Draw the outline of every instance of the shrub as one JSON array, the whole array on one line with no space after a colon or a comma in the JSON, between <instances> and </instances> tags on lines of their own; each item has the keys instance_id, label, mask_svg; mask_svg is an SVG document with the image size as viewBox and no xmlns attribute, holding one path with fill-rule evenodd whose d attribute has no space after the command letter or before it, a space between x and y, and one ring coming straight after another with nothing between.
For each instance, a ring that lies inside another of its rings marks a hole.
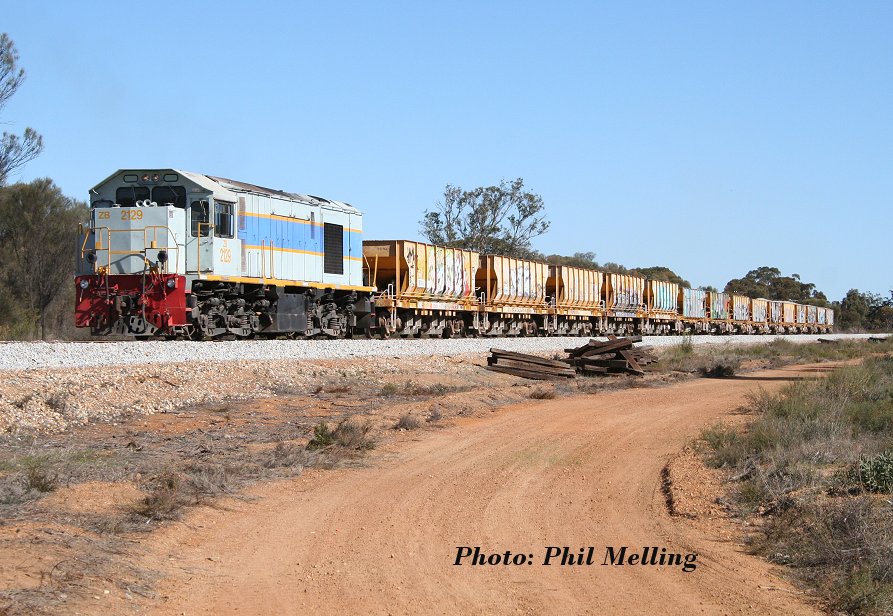
<instances>
[{"instance_id":1,"label":"shrub","mask_svg":"<svg viewBox=\"0 0 893 616\"><path fill-rule=\"evenodd\" d=\"M378 394L383 397L391 397L400 395L405 396L443 396L452 392L459 392L468 390L469 386L456 386L439 383L431 385L423 385L414 383L411 379L404 383L402 387L394 383L385 383Z\"/></svg>"},{"instance_id":2,"label":"shrub","mask_svg":"<svg viewBox=\"0 0 893 616\"><path fill-rule=\"evenodd\" d=\"M418 429L421 425L421 421L415 416L410 413L404 413L395 424L394 428L398 430L413 430Z\"/></svg>"},{"instance_id":3,"label":"shrub","mask_svg":"<svg viewBox=\"0 0 893 616\"><path fill-rule=\"evenodd\" d=\"M335 440L341 447L359 450L366 450L375 448L375 440L368 435L372 427L371 423L351 418L340 421L334 432Z\"/></svg>"},{"instance_id":4,"label":"shrub","mask_svg":"<svg viewBox=\"0 0 893 616\"><path fill-rule=\"evenodd\" d=\"M56 489L58 482L58 476L41 465L30 465L25 468L24 476L27 489L36 490L43 493L52 491Z\"/></svg>"},{"instance_id":5,"label":"shrub","mask_svg":"<svg viewBox=\"0 0 893 616\"><path fill-rule=\"evenodd\" d=\"M701 375L708 378L726 378L734 376L737 370L740 366L740 360L732 359L701 366L699 369Z\"/></svg>"},{"instance_id":6,"label":"shrub","mask_svg":"<svg viewBox=\"0 0 893 616\"><path fill-rule=\"evenodd\" d=\"M222 464L201 464L190 464L183 469L184 488L197 502L199 496L212 496L231 491L231 475L239 475L238 471Z\"/></svg>"},{"instance_id":7,"label":"shrub","mask_svg":"<svg viewBox=\"0 0 893 616\"><path fill-rule=\"evenodd\" d=\"M703 430L700 437L705 440L713 452L710 462L714 467L719 467L738 464L744 455L745 451L743 440L737 430L724 424L718 423Z\"/></svg>"},{"instance_id":8,"label":"shrub","mask_svg":"<svg viewBox=\"0 0 893 616\"><path fill-rule=\"evenodd\" d=\"M338 423L333 431L326 423L321 423L314 427L314 435L308 443L306 448L311 451L325 449L336 445L348 449L365 450L374 448L375 442L368 434L373 426L369 423L349 418Z\"/></svg>"},{"instance_id":9,"label":"shrub","mask_svg":"<svg viewBox=\"0 0 893 616\"><path fill-rule=\"evenodd\" d=\"M395 384L390 382L384 384L380 390L379 395L383 397L392 397L396 395L399 391L399 387Z\"/></svg>"},{"instance_id":10,"label":"shrub","mask_svg":"<svg viewBox=\"0 0 893 616\"><path fill-rule=\"evenodd\" d=\"M335 444L336 440L335 434L329 427L328 423L321 423L314 426L313 436L308 443L306 447L309 450L317 450L329 447Z\"/></svg>"},{"instance_id":11,"label":"shrub","mask_svg":"<svg viewBox=\"0 0 893 616\"><path fill-rule=\"evenodd\" d=\"M556 393L554 389L545 388L541 387L537 387L532 390L529 394L529 398L534 399L553 399L556 397Z\"/></svg>"},{"instance_id":12,"label":"shrub","mask_svg":"<svg viewBox=\"0 0 893 616\"><path fill-rule=\"evenodd\" d=\"M175 519L184 505L193 503L194 499L189 496L186 490L181 476L173 472L168 471L156 478L152 488L144 498L131 509L133 513L151 520Z\"/></svg>"},{"instance_id":13,"label":"shrub","mask_svg":"<svg viewBox=\"0 0 893 616\"><path fill-rule=\"evenodd\" d=\"M867 490L871 492L885 493L889 493L893 492L893 448L875 456L862 457L858 464L858 477L861 484Z\"/></svg>"},{"instance_id":14,"label":"shrub","mask_svg":"<svg viewBox=\"0 0 893 616\"><path fill-rule=\"evenodd\" d=\"M279 441L269 452L267 456L262 462L263 467L271 469L274 468L299 467L303 467L306 463L307 457L306 449L299 448L293 444Z\"/></svg>"}]
</instances>

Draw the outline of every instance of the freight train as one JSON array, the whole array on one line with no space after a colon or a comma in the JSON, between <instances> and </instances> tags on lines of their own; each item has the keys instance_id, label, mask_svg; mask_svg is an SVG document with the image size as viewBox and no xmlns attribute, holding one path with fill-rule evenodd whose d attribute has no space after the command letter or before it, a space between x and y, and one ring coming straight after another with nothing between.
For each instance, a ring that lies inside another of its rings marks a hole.
<instances>
[{"instance_id":1,"label":"freight train","mask_svg":"<svg viewBox=\"0 0 893 616\"><path fill-rule=\"evenodd\" d=\"M90 190L90 221L80 229L75 322L95 335L204 339L267 337L437 336L507 336L702 333L706 334L823 333L833 330L833 312L828 308L685 288L671 282L439 246L408 240L362 240L363 214L351 205L314 196L281 191L219 177L171 169L127 170L117 171Z\"/></svg>"}]
</instances>

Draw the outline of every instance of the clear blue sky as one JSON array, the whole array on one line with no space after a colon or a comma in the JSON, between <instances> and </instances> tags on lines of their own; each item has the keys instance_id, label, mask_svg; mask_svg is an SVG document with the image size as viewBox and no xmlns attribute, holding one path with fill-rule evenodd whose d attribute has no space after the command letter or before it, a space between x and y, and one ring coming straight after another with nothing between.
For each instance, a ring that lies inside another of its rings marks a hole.
<instances>
[{"instance_id":1,"label":"clear blue sky","mask_svg":"<svg viewBox=\"0 0 893 616\"><path fill-rule=\"evenodd\" d=\"M886 294L893 286L890 236L893 228L893 2L639 2L635 3L413 2L181 2L121 3L0 0L1 28L14 39L29 77L2 115L8 131L32 126L45 136L46 150L13 180L51 176L67 194L85 199L88 188L120 167L174 167L347 201L364 210L368 238L416 238L422 211L435 205L447 182L469 188L518 177L544 198L553 227L534 246L545 253L596 252L598 260L633 266L667 265L694 283L719 286L763 264L798 274L838 300L850 287Z\"/></svg>"}]
</instances>

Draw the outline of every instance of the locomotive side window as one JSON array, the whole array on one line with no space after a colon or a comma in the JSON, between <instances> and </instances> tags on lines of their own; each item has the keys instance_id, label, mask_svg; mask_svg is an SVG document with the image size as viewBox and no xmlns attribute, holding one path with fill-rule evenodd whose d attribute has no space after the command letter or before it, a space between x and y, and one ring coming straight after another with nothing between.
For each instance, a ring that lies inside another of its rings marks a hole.
<instances>
[{"instance_id":1,"label":"locomotive side window","mask_svg":"<svg viewBox=\"0 0 893 616\"><path fill-rule=\"evenodd\" d=\"M234 238L233 232L234 228L233 222L234 214L234 203L215 200L215 231L217 237L226 238Z\"/></svg>"},{"instance_id":2,"label":"locomotive side window","mask_svg":"<svg viewBox=\"0 0 893 616\"><path fill-rule=\"evenodd\" d=\"M208 224L209 220L209 202L206 200L197 200L192 202L190 207L191 217L191 237L208 237L210 234L210 228Z\"/></svg>"},{"instance_id":3,"label":"locomotive side window","mask_svg":"<svg viewBox=\"0 0 893 616\"><path fill-rule=\"evenodd\" d=\"M140 186L132 186L128 187L121 187L116 190L116 203L123 207L132 207L135 205L135 201L149 199L150 194L148 187Z\"/></svg>"},{"instance_id":4,"label":"locomotive side window","mask_svg":"<svg viewBox=\"0 0 893 616\"><path fill-rule=\"evenodd\" d=\"M186 208L186 189L182 186L157 186L152 189L152 201L159 205L172 204L177 208Z\"/></svg>"}]
</instances>

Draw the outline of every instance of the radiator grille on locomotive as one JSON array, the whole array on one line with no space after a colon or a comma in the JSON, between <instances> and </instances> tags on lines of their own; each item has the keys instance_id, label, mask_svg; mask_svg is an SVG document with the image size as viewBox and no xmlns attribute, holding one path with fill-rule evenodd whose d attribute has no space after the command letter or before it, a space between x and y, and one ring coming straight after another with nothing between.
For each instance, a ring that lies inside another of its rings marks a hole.
<instances>
[{"instance_id":1,"label":"radiator grille on locomotive","mask_svg":"<svg viewBox=\"0 0 893 616\"><path fill-rule=\"evenodd\" d=\"M324 273L329 274L343 274L343 225L324 223Z\"/></svg>"}]
</instances>

